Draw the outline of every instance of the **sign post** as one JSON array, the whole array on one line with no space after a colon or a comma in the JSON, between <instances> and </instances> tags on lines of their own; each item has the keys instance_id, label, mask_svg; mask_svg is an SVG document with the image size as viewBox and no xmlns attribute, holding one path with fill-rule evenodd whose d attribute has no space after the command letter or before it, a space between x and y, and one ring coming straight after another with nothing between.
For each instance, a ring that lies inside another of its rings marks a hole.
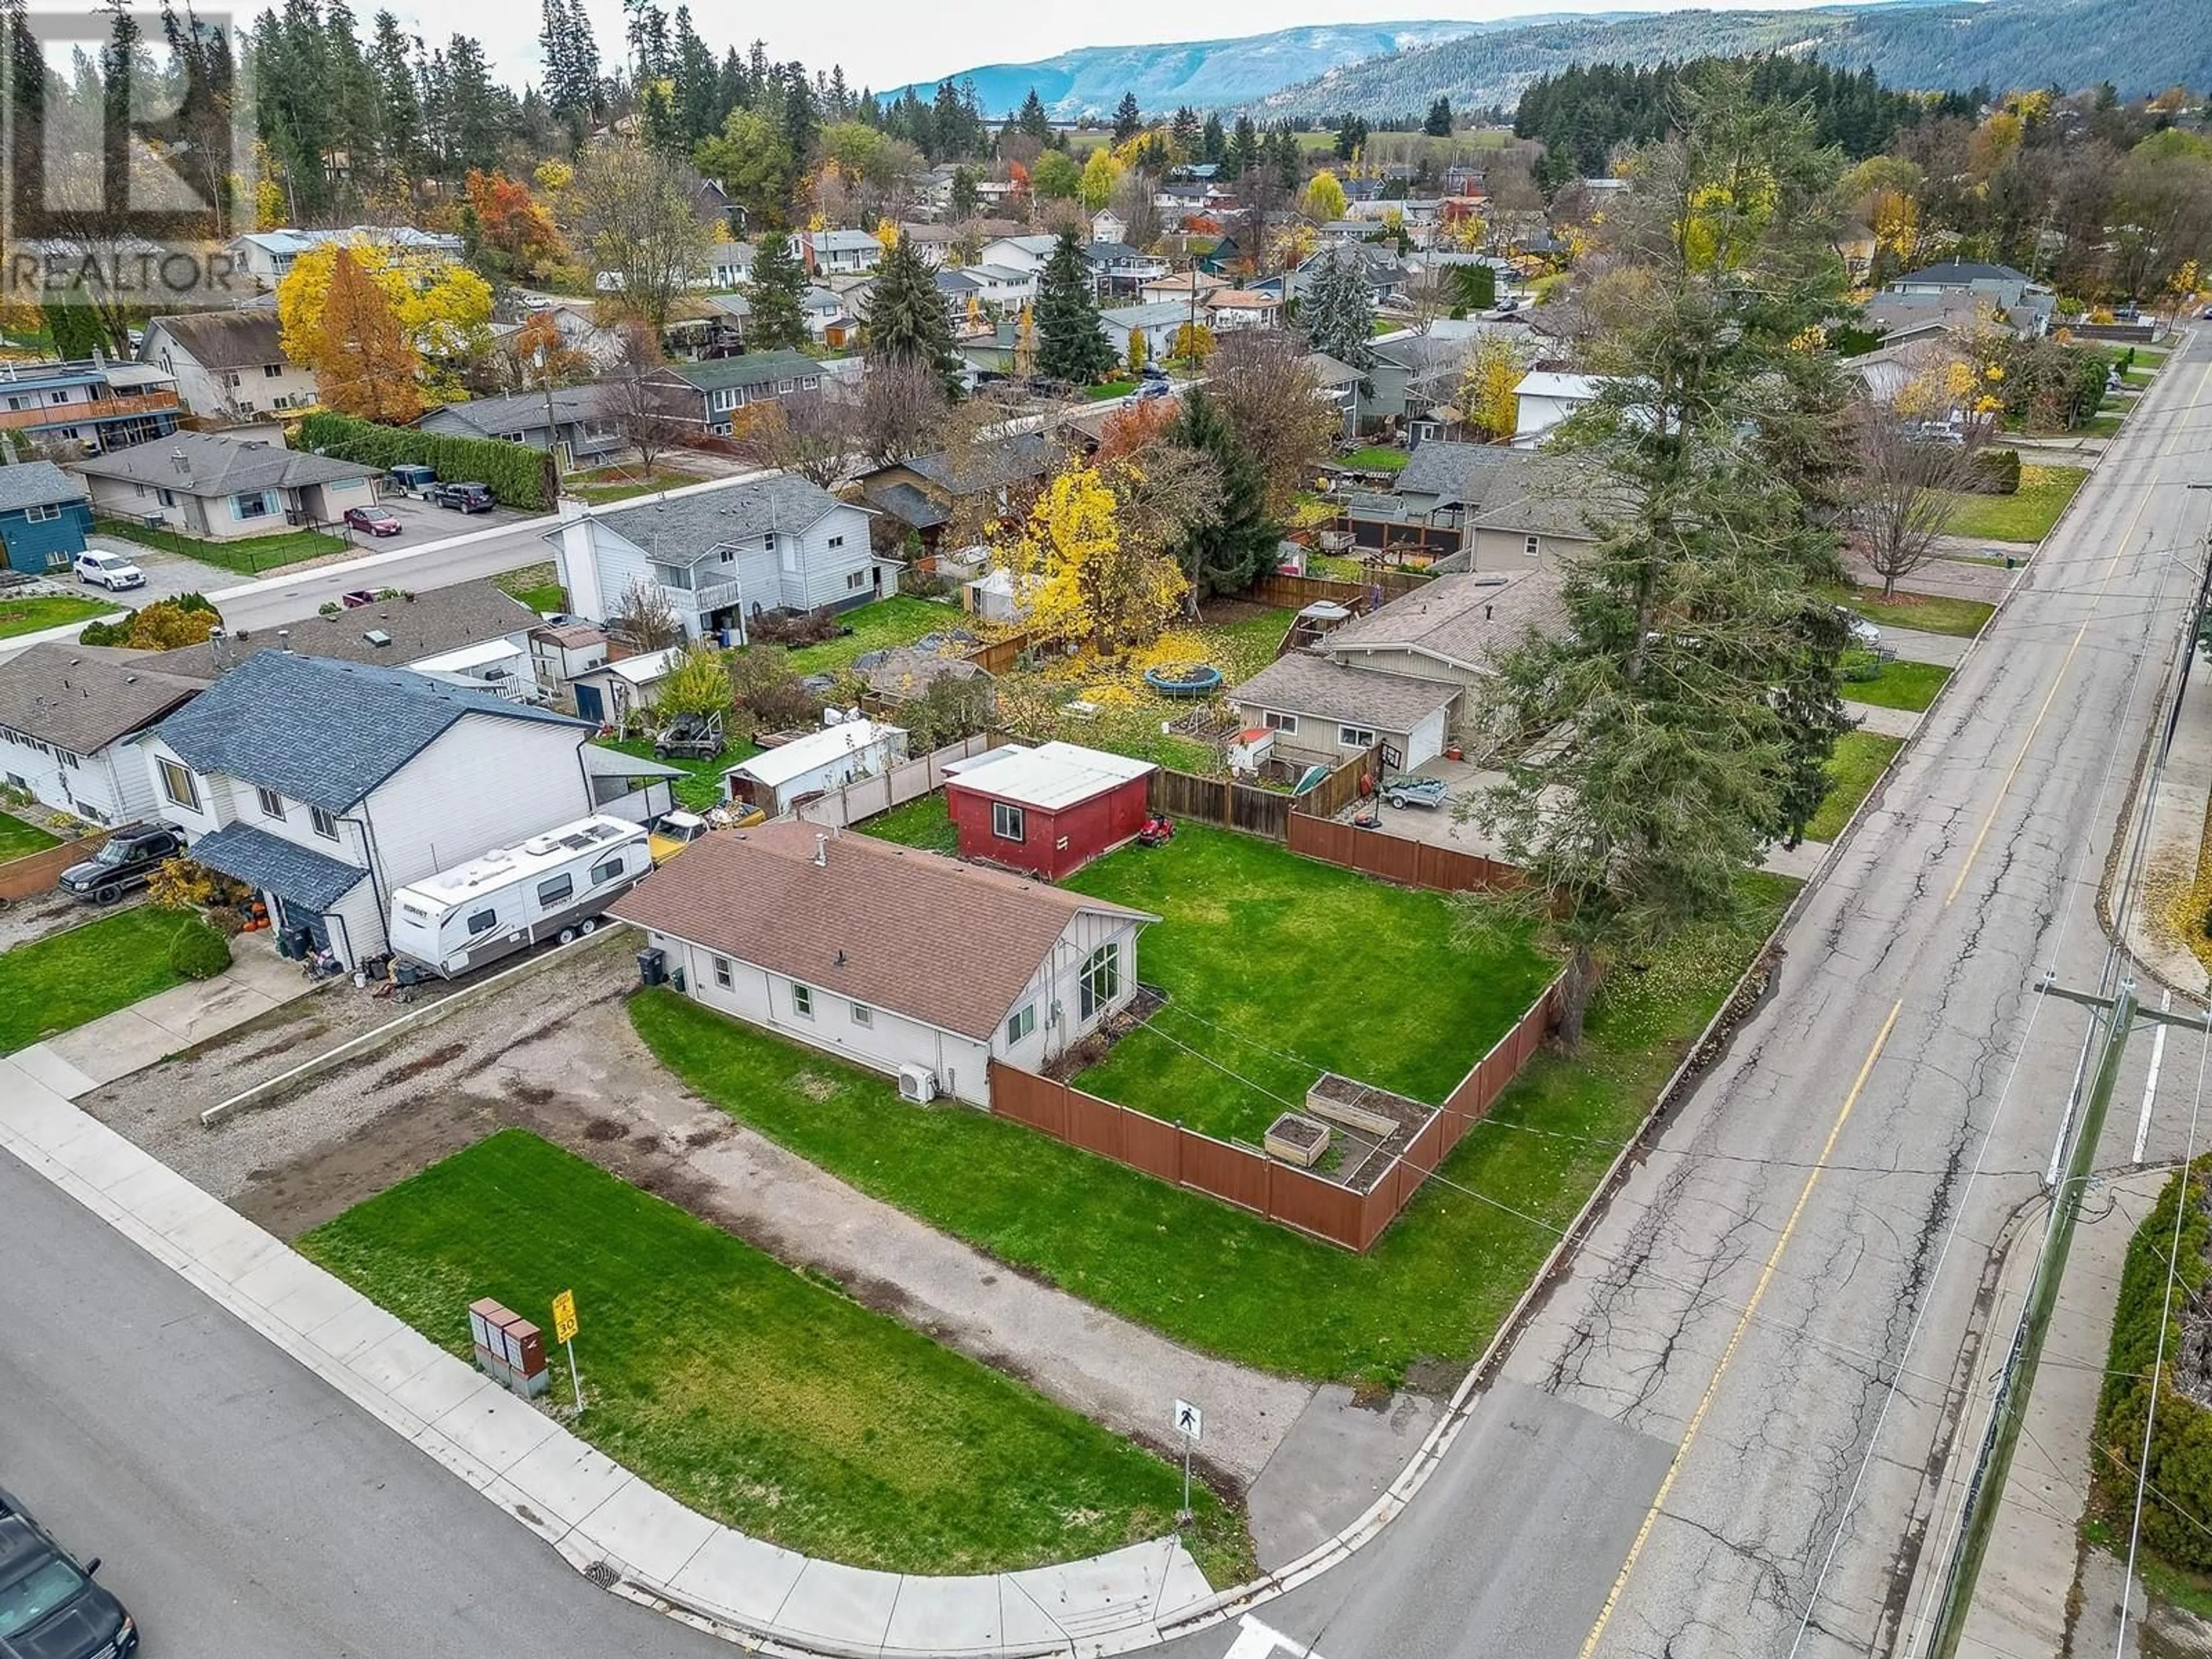
<instances>
[{"instance_id":1,"label":"sign post","mask_svg":"<svg viewBox=\"0 0 2212 1659\"><path fill-rule=\"evenodd\" d=\"M553 1300L553 1318L556 1338L563 1344L568 1354L577 1412L580 1415L584 1408L573 1345L578 1327L573 1290L563 1290ZM1186 1503L1188 1478L1186 1474Z\"/></svg>"},{"instance_id":2,"label":"sign post","mask_svg":"<svg viewBox=\"0 0 2212 1659\"><path fill-rule=\"evenodd\" d=\"M1182 1502L1178 1516L1178 1524L1189 1525L1194 1519L1190 1501L1191 1468L1194 1446L1202 1438L1203 1414L1200 1407L1179 1398L1174 1401L1173 1425L1182 1441L1183 1460Z\"/></svg>"}]
</instances>

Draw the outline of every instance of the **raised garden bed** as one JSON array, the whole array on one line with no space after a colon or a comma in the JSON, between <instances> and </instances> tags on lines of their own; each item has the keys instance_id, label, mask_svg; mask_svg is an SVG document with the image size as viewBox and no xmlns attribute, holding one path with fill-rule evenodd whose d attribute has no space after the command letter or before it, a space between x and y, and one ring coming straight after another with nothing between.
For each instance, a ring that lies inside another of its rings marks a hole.
<instances>
[{"instance_id":1,"label":"raised garden bed","mask_svg":"<svg viewBox=\"0 0 2212 1659\"><path fill-rule=\"evenodd\" d=\"M1263 1146L1268 1156L1309 1170L1322 1159L1329 1147L1333 1133L1328 1125L1299 1114L1286 1112L1279 1116L1265 1133Z\"/></svg>"}]
</instances>

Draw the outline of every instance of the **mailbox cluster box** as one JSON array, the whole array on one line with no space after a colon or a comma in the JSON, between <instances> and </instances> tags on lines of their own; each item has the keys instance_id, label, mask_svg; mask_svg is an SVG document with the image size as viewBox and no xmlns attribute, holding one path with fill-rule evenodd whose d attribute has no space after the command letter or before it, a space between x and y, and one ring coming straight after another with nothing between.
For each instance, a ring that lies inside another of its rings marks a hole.
<instances>
[{"instance_id":1,"label":"mailbox cluster box","mask_svg":"<svg viewBox=\"0 0 2212 1659\"><path fill-rule=\"evenodd\" d=\"M545 1391L550 1378L540 1328L490 1298L483 1298L471 1304L469 1312L471 1339L477 1367L516 1392L528 1397Z\"/></svg>"}]
</instances>

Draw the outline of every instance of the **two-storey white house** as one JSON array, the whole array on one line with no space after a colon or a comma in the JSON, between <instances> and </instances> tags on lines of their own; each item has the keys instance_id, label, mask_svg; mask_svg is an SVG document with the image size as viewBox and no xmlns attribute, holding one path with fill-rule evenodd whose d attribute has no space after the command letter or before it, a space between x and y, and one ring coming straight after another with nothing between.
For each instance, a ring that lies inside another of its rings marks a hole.
<instances>
[{"instance_id":1,"label":"two-storey white house","mask_svg":"<svg viewBox=\"0 0 2212 1659\"><path fill-rule=\"evenodd\" d=\"M763 611L851 608L896 592L902 565L870 551L869 511L846 502L802 478L787 475L738 483L593 512L564 501L562 524L546 536L556 546L560 577L575 613L603 621L621 612L625 597L640 584L658 588L672 605L688 638L727 636L728 643L744 643L748 623Z\"/></svg>"},{"instance_id":2,"label":"two-storey white house","mask_svg":"<svg viewBox=\"0 0 2212 1659\"><path fill-rule=\"evenodd\" d=\"M594 787L581 751L594 728L567 716L434 681L409 670L262 651L248 657L156 728L144 751L159 813L185 829L191 858L260 890L275 924L354 966L387 950L386 922L392 891L501 845L509 845L593 812Z\"/></svg>"},{"instance_id":3,"label":"two-storey white house","mask_svg":"<svg viewBox=\"0 0 2212 1659\"><path fill-rule=\"evenodd\" d=\"M29 793L45 805L94 823L116 823L160 814L142 747L161 720L186 703L204 688L206 676L155 671L142 653L68 642L34 644L0 665L0 782Z\"/></svg>"},{"instance_id":4,"label":"two-storey white house","mask_svg":"<svg viewBox=\"0 0 2212 1659\"><path fill-rule=\"evenodd\" d=\"M241 421L319 404L319 393L314 372L290 361L282 348L279 319L272 309L198 312L153 318L147 323L140 356L174 378L177 396L193 415L220 421Z\"/></svg>"},{"instance_id":5,"label":"two-storey white house","mask_svg":"<svg viewBox=\"0 0 2212 1659\"><path fill-rule=\"evenodd\" d=\"M1136 994L1138 931L1158 917L1008 873L853 834L832 836L800 819L779 819L749 830L709 834L620 899L610 913L642 927L688 996L714 1010L883 1073L927 1072L935 1093L988 1107L993 1059L1037 1072L1066 1052Z\"/></svg>"}]
</instances>

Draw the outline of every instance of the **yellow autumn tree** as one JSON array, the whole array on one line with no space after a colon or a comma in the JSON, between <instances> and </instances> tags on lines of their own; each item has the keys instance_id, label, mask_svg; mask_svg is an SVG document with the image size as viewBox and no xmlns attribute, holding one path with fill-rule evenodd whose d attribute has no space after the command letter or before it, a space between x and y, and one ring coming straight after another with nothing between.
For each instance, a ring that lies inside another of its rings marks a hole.
<instances>
[{"instance_id":1,"label":"yellow autumn tree","mask_svg":"<svg viewBox=\"0 0 2212 1659\"><path fill-rule=\"evenodd\" d=\"M356 264L350 249L337 249L320 315L314 363L319 396L330 409L359 418L404 425L422 414L422 401L417 389L418 360L404 336L392 305L380 288Z\"/></svg>"},{"instance_id":2,"label":"yellow autumn tree","mask_svg":"<svg viewBox=\"0 0 2212 1659\"><path fill-rule=\"evenodd\" d=\"M1107 207L1123 170L1107 147L1102 145L1091 152L1083 168L1079 186L1079 198L1085 210L1095 211Z\"/></svg>"},{"instance_id":3,"label":"yellow autumn tree","mask_svg":"<svg viewBox=\"0 0 2212 1659\"><path fill-rule=\"evenodd\" d=\"M1213 354L1216 345L1214 333L1205 325L1188 322L1178 327L1172 343L1171 356L1191 369L1201 368Z\"/></svg>"},{"instance_id":4,"label":"yellow autumn tree","mask_svg":"<svg viewBox=\"0 0 2212 1659\"><path fill-rule=\"evenodd\" d=\"M343 247L359 271L386 297L408 347L428 365L426 388L434 397L459 394L451 368L488 349L492 302L489 287L475 271L458 264L419 260L382 245L363 243ZM286 356L307 368L319 368L324 317L339 245L327 245L301 253L276 291L281 339Z\"/></svg>"},{"instance_id":5,"label":"yellow autumn tree","mask_svg":"<svg viewBox=\"0 0 2212 1659\"><path fill-rule=\"evenodd\" d=\"M1302 200L1303 210L1312 218L1325 222L1342 220L1347 209L1347 198L1342 185L1334 173L1324 169L1316 173L1306 186Z\"/></svg>"},{"instance_id":6,"label":"yellow autumn tree","mask_svg":"<svg viewBox=\"0 0 2212 1659\"><path fill-rule=\"evenodd\" d=\"M1527 372L1520 354L1510 339L1492 335L1480 337L1462 374L1456 407L1465 427L1486 441L1499 441L1510 438L1517 428L1517 386Z\"/></svg>"},{"instance_id":7,"label":"yellow autumn tree","mask_svg":"<svg viewBox=\"0 0 2212 1659\"><path fill-rule=\"evenodd\" d=\"M1126 359L1127 370L1132 377L1139 376L1146 366L1149 349L1146 337L1143 328L1131 328Z\"/></svg>"},{"instance_id":8,"label":"yellow autumn tree","mask_svg":"<svg viewBox=\"0 0 2212 1659\"><path fill-rule=\"evenodd\" d=\"M1154 640L1179 615L1188 583L1173 558L1122 534L1117 495L1096 468L1076 464L1061 470L1039 495L1019 542L1000 551L999 560L1030 605L1026 625L1038 636L1115 658Z\"/></svg>"}]
</instances>

